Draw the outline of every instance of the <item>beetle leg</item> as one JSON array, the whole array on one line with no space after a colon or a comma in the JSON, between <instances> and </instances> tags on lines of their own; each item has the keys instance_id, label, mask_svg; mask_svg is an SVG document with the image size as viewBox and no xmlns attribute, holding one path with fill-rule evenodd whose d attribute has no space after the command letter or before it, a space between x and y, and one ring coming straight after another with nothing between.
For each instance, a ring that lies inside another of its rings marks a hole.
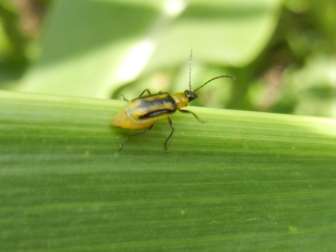
<instances>
[{"instance_id":1,"label":"beetle leg","mask_svg":"<svg viewBox=\"0 0 336 252\"><path fill-rule=\"evenodd\" d=\"M174 132L174 129L172 120L168 115L167 119L168 117L168 123L170 127L171 130L164 143L164 148L166 152L168 149L168 145L169 141L171 138Z\"/></svg>"},{"instance_id":2,"label":"beetle leg","mask_svg":"<svg viewBox=\"0 0 336 252\"><path fill-rule=\"evenodd\" d=\"M118 150L120 153L123 150L124 146L131 136L135 136L140 135L145 133L153 128L154 124L152 124L152 125L142 131L134 133L135 134L129 134L122 143L121 142Z\"/></svg>"},{"instance_id":3,"label":"beetle leg","mask_svg":"<svg viewBox=\"0 0 336 252\"><path fill-rule=\"evenodd\" d=\"M143 97L147 92L147 95L151 95L151 93L149 89L144 89L140 94L138 97L139 98Z\"/></svg>"},{"instance_id":4,"label":"beetle leg","mask_svg":"<svg viewBox=\"0 0 336 252\"><path fill-rule=\"evenodd\" d=\"M122 95L122 99L126 102L129 102L129 98L128 100L124 95Z\"/></svg>"},{"instance_id":5,"label":"beetle leg","mask_svg":"<svg viewBox=\"0 0 336 252\"><path fill-rule=\"evenodd\" d=\"M187 113L193 115L195 119L202 123L204 123L206 122L202 120L193 112L188 110L180 109L178 110L183 113Z\"/></svg>"},{"instance_id":6,"label":"beetle leg","mask_svg":"<svg viewBox=\"0 0 336 252\"><path fill-rule=\"evenodd\" d=\"M159 91L158 94L163 95L161 94L165 94L169 95L171 93L164 91Z\"/></svg>"}]
</instances>

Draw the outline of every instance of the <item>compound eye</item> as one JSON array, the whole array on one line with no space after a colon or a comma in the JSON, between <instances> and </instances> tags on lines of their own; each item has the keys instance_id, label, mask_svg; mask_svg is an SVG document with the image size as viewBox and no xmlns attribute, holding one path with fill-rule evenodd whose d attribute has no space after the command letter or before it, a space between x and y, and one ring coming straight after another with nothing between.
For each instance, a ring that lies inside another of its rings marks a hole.
<instances>
[{"instance_id":1,"label":"compound eye","mask_svg":"<svg viewBox=\"0 0 336 252\"><path fill-rule=\"evenodd\" d=\"M189 90L187 90L188 96L190 97L194 97L195 95L193 91Z\"/></svg>"}]
</instances>

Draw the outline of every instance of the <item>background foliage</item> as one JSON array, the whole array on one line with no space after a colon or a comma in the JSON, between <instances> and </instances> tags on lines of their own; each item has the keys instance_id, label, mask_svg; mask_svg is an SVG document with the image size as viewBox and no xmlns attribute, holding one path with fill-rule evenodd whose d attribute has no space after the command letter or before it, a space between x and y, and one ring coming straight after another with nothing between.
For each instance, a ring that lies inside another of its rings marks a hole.
<instances>
[{"instance_id":1,"label":"background foliage","mask_svg":"<svg viewBox=\"0 0 336 252\"><path fill-rule=\"evenodd\" d=\"M0 6L0 87L12 90L18 90L42 93L105 98L119 97L121 93L132 97L145 87L149 87L154 90L180 90L186 88L187 78L187 64L190 48L194 51L193 70L193 83L197 84L208 78L220 73L227 72L236 76L236 82L223 81L204 90L200 105L248 110L328 116L335 117L335 95L336 71L335 52L336 36L334 30L336 19L336 5L334 0L326 0L321 2L298 0L213 1L197 0L190 1L176 0L162 1L76 0L72 1L58 0L51 1L35 0L26 1L1 1Z\"/></svg>"}]
</instances>

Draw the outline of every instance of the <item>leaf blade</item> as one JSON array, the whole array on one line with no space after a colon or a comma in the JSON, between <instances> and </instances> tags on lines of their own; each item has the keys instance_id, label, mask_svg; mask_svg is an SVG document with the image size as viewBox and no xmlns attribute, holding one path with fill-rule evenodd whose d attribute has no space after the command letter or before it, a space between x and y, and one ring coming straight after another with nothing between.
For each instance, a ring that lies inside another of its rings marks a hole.
<instances>
[{"instance_id":1,"label":"leaf blade","mask_svg":"<svg viewBox=\"0 0 336 252\"><path fill-rule=\"evenodd\" d=\"M111 116L120 108L120 102L30 95L25 94L1 92L0 135L0 223L0 248L7 251L42 251L47 249L53 251L184 251L189 249L195 251L257 251L270 249L274 251L316 251L322 244L326 250L334 249L333 235L335 231L335 178L336 122L330 119L196 108L191 108L200 115L207 124L199 124L183 114L175 117L176 134L168 153L163 152L162 142L167 132L164 124L159 124L149 135L130 139L122 153L116 152L122 136L110 129Z\"/></svg>"}]
</instances>

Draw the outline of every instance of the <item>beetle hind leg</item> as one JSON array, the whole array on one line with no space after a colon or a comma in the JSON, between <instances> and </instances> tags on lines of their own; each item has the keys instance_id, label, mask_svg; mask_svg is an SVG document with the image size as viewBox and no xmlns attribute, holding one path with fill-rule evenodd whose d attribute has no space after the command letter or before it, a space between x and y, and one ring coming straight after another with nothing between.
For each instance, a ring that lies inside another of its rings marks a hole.
<instances>
[{"instance_id":1,"label":"beetle hind leg","mask_svg":"<svg viewBox=\"0 0 336 252\"><path fill-rule=\"evenodd\" d=\"M174 129L172 120L169 116L168 119L168 123L170 127L171 130L164 143L164 148L166 152L168 149L168 144L170 140L174 133L175 129Z\"/></svg>"},{"instance_id":2,"label":"beetle hind leg","mask_svg":"<svg viewBox=\"0 0 336 252\"><path fill-rule=\"evenodd\" d=\"M126 144L130 137L131 137L144 134L148 131L152 129L154 125L153 123L152 125L151 125L147 128L146 128L143 130L139 132L135 132L137 133L127 135L125 139L120 143L118 151L121 152L123 149L125 144Z\"/></svg>"}]
</instances>

